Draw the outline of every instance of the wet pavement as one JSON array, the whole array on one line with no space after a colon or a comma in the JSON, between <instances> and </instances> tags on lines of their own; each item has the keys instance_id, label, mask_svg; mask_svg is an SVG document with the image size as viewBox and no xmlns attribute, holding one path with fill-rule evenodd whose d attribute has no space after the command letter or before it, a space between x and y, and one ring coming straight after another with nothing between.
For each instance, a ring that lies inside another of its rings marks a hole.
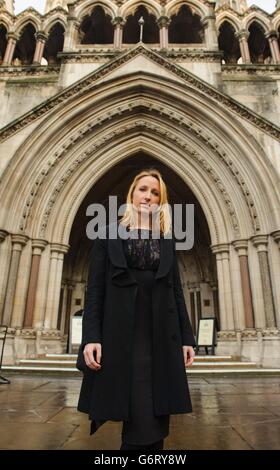
<instances>
[{"instance_id":1,"label":"wet pavement","mask_svg":"<svg viewBox=\"0 0 280 470\"><path fill-rule=\"evenodd\" d=\"M171 415L169 436L165 440L165 450L280 450L280 377L188 377L193 407L193 414ZM90 423L86 415L76 410L81 381L79 377L24 375L5 374L11 381L11 385L0 385L0 450L49 450L53 449L70 450L119 450L121 443L121 432L122 422L106 422L93 436L89 435Z\"/></svg>"}]
</instances>

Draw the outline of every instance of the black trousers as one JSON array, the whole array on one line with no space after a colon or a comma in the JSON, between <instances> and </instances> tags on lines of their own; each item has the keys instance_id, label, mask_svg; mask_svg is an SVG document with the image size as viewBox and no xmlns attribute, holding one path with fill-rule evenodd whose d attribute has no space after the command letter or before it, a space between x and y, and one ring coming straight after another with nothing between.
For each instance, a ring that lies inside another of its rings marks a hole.
<instances>
[{"instance_id":1,"label":"black trousers","mask_svg":"<svg viewBox=\"0 0 280 470\"><path fill-rule=\"evenodd\" d=\"M123 442L120 448L120 450L144 450L142 451L149 450L163 450L164 444L164 440L162 439L160 440L155 442L151 444L143 445L130 444Z\"/></svg>"}]
</instances>

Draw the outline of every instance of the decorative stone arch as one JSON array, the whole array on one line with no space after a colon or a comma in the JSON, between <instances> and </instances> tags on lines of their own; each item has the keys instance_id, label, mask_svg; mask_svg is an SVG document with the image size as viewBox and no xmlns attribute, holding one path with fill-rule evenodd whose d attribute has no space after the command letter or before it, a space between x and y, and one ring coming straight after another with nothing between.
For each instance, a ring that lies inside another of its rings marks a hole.
<instances>
[{"instance_id":1,"label":"decorative stone arch","mask_svg":"<svg viewBox=\"0 0 280 470\"><path fill-rule=\"evenodd\" d=\"M67 24L66 18L61 15L62 14L57 15L57 13L53 15L51 16L53 17L48 18L48 20L43 26L43 31L48 35L53 26L57 25L55 24L60 24L64 29L66 32Z\"/></svg>"},{"instance_id":2,"label":"decorative stone arch","mask_svg":"<svg viewBox=\"0 0 280 470\"><path fill-rule=\"evenodd\" d=\"M108 0L99 0L93 4L91 0L89 0L82 3L80 4L82 5L77 5L75 9L75 14L79 22L81 23L86 16L91 14L94 10L95 7L98 6L102 7L105 13L107 14L112 18L113 18L118 15L117 14L117 7L112 1Z\"/></svg>"},{"instance_id":3,"label":"decorative stone arch","mask_svg":"<svg viewBox=\"0 0 280 470\"><path fill-rule=\"evenodd\" d=\"M79 28L79 40L81 44L112 44L114 41L114 28L112 22L112 17L104 7L104 5L96 4L91 11L91 13L84 16L81 20Z\"/></svg>"},{"instance_id":4,"label":"decorative stone arch","mask_svg":"<svg viewBox=\"0 0 280 470\"><path fill-rule=\"evenodd\" d=\"M158 19L161 15L161 9L159 4L154 0L129 0L123 4L120 8L120 16L127 20L128 16L133 15L136 11L139 6L144 6L148 12L148 13L153 15Z\"/></svg>"},{"instance_id":5,"label":"decorative stone arch","mask_svg":"<svg viewBox=\"0 0 280 470\"><path fill-rule=\"evenodd\" d=\"M238 63L239 59L241 56L241 52L240 45L239 41L236 36L237 31L233 23L229 21L226 17L220 25L218 31L218 39L219 49L223 51L224 57L223 61L226 63Z\"/></svg>"},{"instance_id":6,"label":"decorative stone arch","mask_svg":"<svg viewBox=\"0 0 280 470\"><path fill-rule=\"evenodd\" d=\"M7 35L8 31L6 26L0 19L0 65L1 65L5 55L5 53L7 46L8 43L6 35Z\"/></svg>"},{"instance_id":7,"label":"decorative stone arch","mask_svg":"<svg viewBox=\"0 0 280 470\"><path fill-rule=\"evenodd\" d=\"M233 14L230 12L224 12L220 15L218 15L216 22L216 27L218 31L223 24L223 23L227 22L233 27L236 32L241 30L242 28L242 23L238 20L237 16Z\"/></svg>"},{"instance_id":8,"label":"decorative stone arch","mask_svg":"<svg viewBox=\"0 0 280 470\"><path fill-rule=\"evenodd\" d=\"M274 17L276 18L273 18L272 23L272 29L278 31L280 27L280 14Z\"/></svg>"},{"instance_id":9,"label":"decorative stone arch","mask_svg":"<svg viewBox=\"0 0 280 470\"><path fill-rule=\"evenodd\" d=\"M13 24L14 24L10 17L4 14L1 14L0 17L0 24L3 24L7 30L7 32L13 31Z\"/></svg>"},{"instance_id":10,"label":"decorative stone arch","mask_svg":"<svg viewBox=\"0 0 280 470\"><path fill-rule=\"evenodd\" d=\"M253 12L255 13L250 13L244 20L244 26L247 31L249 31L250 26L254 23L259 23L262 28L266 34L270 29L270 22L266 17L262 15L258 12Z\"/></svg>"},{"instance_id":11,"label":"decorative stone arch","mask_svg":"<svg viewBox=\"0 0 280 470\"><path fill-rule=\"evenodd\" d=\"M262 240L280 225L280 212L272 213L272 207L279 207L279 195L277 191L277 178L264 152L249 132L235 116L234 112L212 97L210 88L207 94L200 88L174 77L138 71L95 83L92 77L90 86L82 91L68 90L68 96L47 113L19 147L12 161L3 174L0 191L0 197L3 207L12 208L8 219L1 210L0 228L7 232L18 235L15 241L21 243L27 242L25 256L31 258L31 243L37 251L46 245L39 274L37 300L43 295L46 303L35 302L34 325L44 330L56 329L63 263L63 254L67 252L70 231L76 214L85 195L97 180L116 163L128 157L140 149L160 160L181 177L196 196L202 208L209 227L213 252L216 253L221 311L221 328L223 332L230 331L231 337L235 336L235 330L244 327L242 300L234 305L233 293L242 287L238 277L238 255L233 247L236 240L239 248L244 250L247 242L253 250L251 272L255 276L257 253L250 241L253 235ZM258 288L260 284L255 283L253 291L254 298L258 298ZM28 222L21 228L24 217ZM16 305L14 316L19 311ZM231 281L232 269L235 275Z\"/></svg>"},{"instance_id":12,"label":"decorative stone arch","mask_svg":"<svg viewBox=\"0 0 280 470\"><path fill-rule=\"evenodd\" d=\"M97 99L99 104L95 106L95 119L79 116L80 129L71 134L68 127L66 136L59 123L63 123L71 109L78 112L77 104L62 107L59 112L56 108L49 116L21 147L15 155L17 175L25 174L28 166L25 155L30 155L31 160L35 151L37 166L35 172L36 177L31 173L26 177L31 180L26 183L24 191L19 191L19 183L15 175L8 176L9 170L5 173L10 185L10 200L6 203L13 207L16 213L22 215L16 225L10 220L11 225L5 229L15 232L28 230L27 234L33 237L37 237L36 228L31 229L25 224L20 226L34 208L34 201L39 188L41 192L46 179L65 154L81 141L85 144L87 135L94 127L97 133L101 123L115 122L114 116L118 116L128 112L147 107L154 111L155 116L167 114L168 125L163 129L163 136L167 135L173 120L180 130L175 132L171 140L173 145L179 146L178 141L183 149L187 149L190 145L190 139L187 141L182 137L188 133L198 137L203 146L212 148L211 155L216 155L225 169L231 173L236 189L234 193L241 204L236 212L246 214L244 218L245 226L250 219L252 228L255 215L259 221L251 233L268 232L271 228L267 216L270 207L278 203L272 200L267 200L264 196L265 192L262 188L268 185L271 192L276 183L272 181L273 177L268 169L269 165L268 160L257 144L252 145L252 139L241 125L236 122L232 123L232 115L219 108L215 109L212 102L207 102L203 96L193 95L190 89L186 91L176 84L177 93L188 102L188 107L194 106L194 112L200 113L200 124L191 123L184 115L182 108L174 112L175 104L172 96L173 84L166 79L161 79L161 92L159 96L164 92L165 102L164 107L153 96L154 89L159 86L159 77L155 80L147 75L146 79L142 81L142 88L146 87L145 99L134 102L129 96L129 90L135 94L135 87L133 77L113 81L110 86L111 104L106 101L106 113L102 108L102 91L98 86L99 92L87 97L91 105ZM199 150L196 144L192 149L194 156L202 166L211 179L210 185L223 179L216 174L217 170L207 166L207 162L198 158ZM59 131L55 137L48 137L48 145L39 139L37 133L44 134L44 130L50 135L51 126L59 126ZM226 189L221 185L219 190L227 206L231 212L231 202L228 198ZM262 176L257 170L253 179L254 162L251 155L258 156L258 163L262 168ZM120 124L117 120L116 130L106 130L106 134L100 137L102 146L103 139L108 140L111 132L116 133ZM121 107L120 101L121 93L126 93L128 97ZM243 236L250 235L250 229L243 227L240 232ZM241 209L243 197L249 193L245 206ZM218 129L214 123L219 121L221 128L219 137L217 137ZM115 95L114 86L118 86L118 103ZM242 155L243 159L236 160L235 153ZM59 174L66 175L68 170L64 168ZM205 125L210 117L211 112L211 126ZM79 152L85 152L89 149L80 148ZM217 113L216 120L213 115L213 108ZM69 154L66 160L70 164L71 160ZM204 106L205 110L199 112L199 108ZM48 182L48 191L51 187L50 180ZM233 155L227 160L227 154ZM277 219L272 222L277 226ZM37 154L40 148L41 157ZM44 212L41 207L39 214ZM33 213L33 220L37 217ZM226 134L228 139L224 142ZM268 180L263 182L265 176ZM255 190L257 184L259 191ZM211 132L207 127L212 127ZM219 146L219 141L224 143ZM249 212L252 207L254 212ZM253 185L250 190L251 181Z\"/></svg>"},{"instance_id":13,"label":"decorative stone arch","mask_svg":"<svg viewBox=\"0 0 280 470\"><path fill-rule=\"evenodd\" d=\"M27 13L29 14L24 15L24 17L20 18L17 19L14 24L14 29L16 34L20 35L22 31L26 25L31 24L35 28L36 32L40 30L41 28L41 21L33 14Z\"/></svg>"},{"instance_id":14,"label":"decorative stone arch","mask_svg":"<svg viewBox=\"0 0 280 470\"><path fill-rule=\"evenodd\" d=\"M166 6L166 14L169 18L173 15L178 13L181 7L181 6L185 5L190 7L192 11L203 19L203 18L209 14L209 11L207 5L198 0L171 0Z\"/></svg>"}]
</instances>

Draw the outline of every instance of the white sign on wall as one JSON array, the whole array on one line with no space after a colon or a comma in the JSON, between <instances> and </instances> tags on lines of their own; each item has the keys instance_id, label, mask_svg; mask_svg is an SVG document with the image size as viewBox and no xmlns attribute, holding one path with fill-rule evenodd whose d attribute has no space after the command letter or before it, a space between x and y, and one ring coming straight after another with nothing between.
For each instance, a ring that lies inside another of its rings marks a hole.
<instances>
[{"instance_id":1,"label":"white sign on wall","mask_svg":"<svg viewBox=\"0 0 280 470\"><path fill-rule=\"evenodd\" d=\"M82 337L82 316L74 316L72 317L71 334L71 344L74 345L78 345L81 343Z\"/></svg>"}]
</instances>

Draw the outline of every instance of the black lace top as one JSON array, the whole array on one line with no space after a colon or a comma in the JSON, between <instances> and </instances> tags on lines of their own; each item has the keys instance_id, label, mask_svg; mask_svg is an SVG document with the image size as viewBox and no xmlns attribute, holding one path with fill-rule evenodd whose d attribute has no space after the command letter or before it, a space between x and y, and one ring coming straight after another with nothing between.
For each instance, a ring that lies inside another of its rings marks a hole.
<instances>
[{"instance_id":1,"label":"black lace top","mask_svg":"<svg viewBox=\"0 0 280 470\"><path fill-rule=\"evenodd\" d=\"M156 271L159 265L160 255L160 239L152 238L152 231L148 229L134 229L130 231L131 237L126 240L123 240L124 247L124 251L126 256L128 266L133 268L152 270ZM134 233L138 230L138 238L132 238Z\"/></svg>"}]
</instances>

